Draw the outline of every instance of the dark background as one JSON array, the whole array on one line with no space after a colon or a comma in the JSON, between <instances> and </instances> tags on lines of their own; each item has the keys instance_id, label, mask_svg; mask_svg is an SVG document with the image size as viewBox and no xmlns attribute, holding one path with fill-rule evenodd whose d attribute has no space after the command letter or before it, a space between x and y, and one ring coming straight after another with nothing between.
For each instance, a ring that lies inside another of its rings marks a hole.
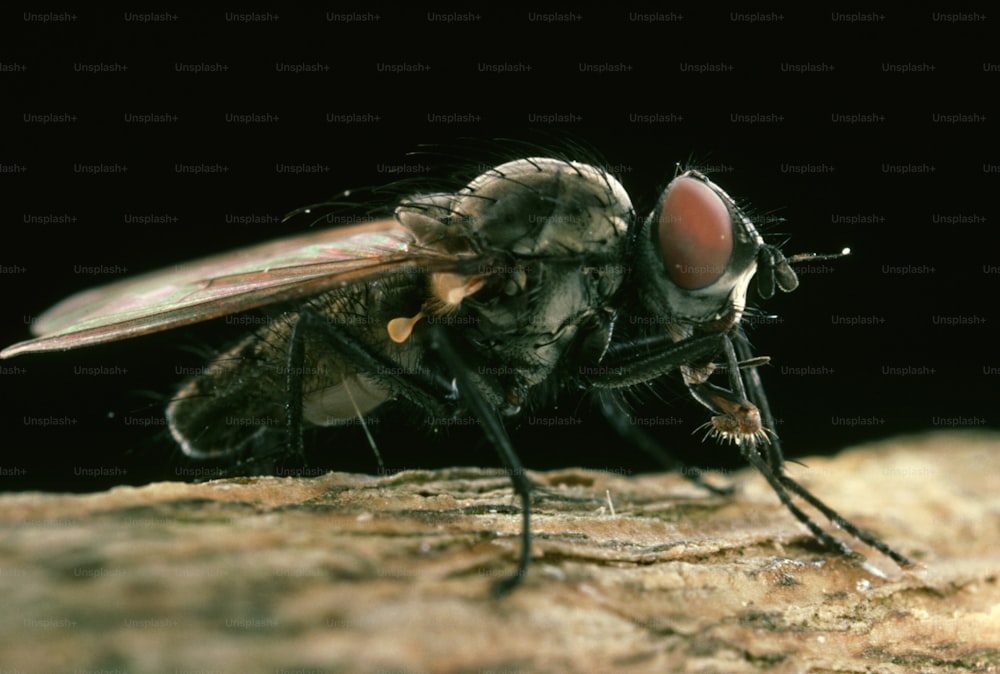
<instances>
[{"instance_id":1,"label":"dark background","mask_svg":"<svg viewBox=\"0 0 1000 674\"><path fill-rule=\"evenodd\" d=\"M758 352L774 358L764 376L788 454L800 457L906 432L996 425L996 295L1000 266L994 235L1000 162L995 98L1000 72L993 12L940 6L849 15L838 5L786 11L761 5L752 14L709 3L651 12L624 4L556 10L493 9L469 13L390 6L249 12L171 7L155 13L91 10L63 13L12 7L3 10L2 24L17 33L0 46L3 140L0 146L0 215L6 241L0 250L3 345L27 338L30 318L74 291L238 246L304 230L307 221L280 222L285 212L353 188L384 185L400 178L385 167L407 165L419 182L440 187L453 170L581 144L605 158L643 211L650 208L679 161L705 166L716 181L759 214L758 222L789 252L854 250L848 259L801 268L801 288L764 305L779 318L750 330ZM76 352L24 356L2 362L2 489L87 490L193 476L164 431L161 409L188 369L203 364L206 346L224 346L243 329L219 322ZM651 460L622 446L584 403L570 398L552 414L582 422L558 431L527 423L512 431L523 460L531 469L581 465L625 472L652 470ZM374 430L388 469L497 463L474 428L431 434L391 417ZM663 442L697 466L738 467L737 452L690 436L707 417L674 382L644 392L637 410ZM357 428L336 440L313 438L312 466L374 472L371 453ZM355 214L393 205L361 191ZM223 166L222 172L193 175L176 171L179 165ZM278 166L319 166L316 173L288 174ZM80 169L95 165L115 168L95 175ZM212 72L181 72L202 63ZM242 114L265 121L234 122Z\"/></svg>"}]
</instances>

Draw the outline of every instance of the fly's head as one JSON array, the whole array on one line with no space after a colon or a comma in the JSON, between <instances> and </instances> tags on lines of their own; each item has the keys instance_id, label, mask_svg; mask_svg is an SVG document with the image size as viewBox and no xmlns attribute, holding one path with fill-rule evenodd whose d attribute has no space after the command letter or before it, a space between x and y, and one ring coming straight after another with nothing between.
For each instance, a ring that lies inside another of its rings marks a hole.
<instances>
[{"instance_id":1,"label":"fly's head","mask_svg":"<svg viewBox=\"0 0 1000 674\"><path fill-rule=\"evenodd\" d=\"M653 315L666 317L672 323L689 327L685 332L706 332L725 331L739 322L745 307L749 285L764 255L776 253L776 249L767 246L751 221L724 190L698 171L688 170L675 177L663 192L657 205L638 232L637 253L647 273L640 280L642 302Z\"/></svg>"},{"instance_id":2,"label":"fly's head","mask_svg":"<svg viewBox=\"0 0 1000 674\"><path fill-rule=\"evenodd\" d=\"M737 361L731 342L746 307L750 284L756 275L756 292L764 300L774 295L776 288L789 293L799 284L791 263L821 256L785 257L777 247L766 243L749 218L723 189L698 171L690 170L678 174L667 186L654 209L637 233L635 242L640 268L646 272L635 279L646 311L660 320L675 341L699 335L727 332L726 368L730 384L728 390L708 383L716 366L710 362L688 363L679 369L693 396L715 414L705 427L708 435L726 442L753 446L767 442L769 432L756 405L748 399L741 369L754 367L754 363Z\"/></svg>"},{"instance_id":3,"label":"fly's head","mask_svg":"<svg viewBox=\"0 0 1000 674\"><path fill-rule=\"evenodd\" d=\"M770 299L778 288L785 293L795 290L799 282L792 265L801 262L840 258L850 253L849 248L831 255L801 254L786 258L777 246L766 243L750 219L723 189L696 170L687 170L675 177L663 192L657 205L638 232L636 248L647 274L641 279L643 303L651 313L668 317L673 322L692 326L696 332L724 331L738 323L744 310L751 280L756 276L756 292L761 299Z\"/></svg>"}]
</instances>

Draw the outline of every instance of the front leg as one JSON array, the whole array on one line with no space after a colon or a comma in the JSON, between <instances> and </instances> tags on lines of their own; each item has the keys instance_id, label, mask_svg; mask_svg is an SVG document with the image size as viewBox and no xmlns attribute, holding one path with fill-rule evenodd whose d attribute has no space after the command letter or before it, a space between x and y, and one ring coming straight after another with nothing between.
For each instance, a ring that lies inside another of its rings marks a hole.
<instances>
[{"instance_id":1,"label":"front leg","mask_svg":"<svg viewBox=\"0 0 1000 674\"><path fill-rule=\"evenodd\" d=\"M676 342L666 333L616 344L608 349L595 373L586 378L586 385L601 389L618 389L648 382L688 364L706 361L724 349L725 333L714 333L692 337Z\"/></svg>"},{"instance_id":2,"label":"front leg","mask_svg":"<svg viewBox=\"0 0 1000 674\"><path fill-rule=\"evenodd\" d=\"M717 487L703 480L701 470L687 465L675 457L650 434L633 424L628 414L610 392L602 391L599 395L599 405L603 415L613 429L624 439L632 445L647 453L660 463L664 470L678 473L694 484L712 493L719 495L727 495L732 493L732 487Z\"/></svg>"},{"instance_id":3,"label":"front leg","mask_svg":"<svg viewBox=\"0 0 1000 674\"><path fill-rule=\"evenodd\" d=\"M912 566L913 562L890 547L874 535L859 528L834 510L785 473L781 445L774 427L774 420L756 368L767 360L753 357L747 339L738 325L730 335L725 333L703 337L690 338L676 343L648 338L639 343L621 345L615 351L613 361L623 372L614 371L602 381L616 383L630 379L627 368L632 365L657 365L664 368L671 363L681 371L692 395L716 415L705 426L709 428L708 434L736 444L746 461L763 475L787 509L823 544L850 557L857 556L850 546L823 530L808 514L792 502L792 495L797 496L821 512L829 521L855 538L875 548L903 567ZM704 362L720 351L725 352L730 388L726 389L711 384L707 379L717 367ZM720 348L711 351L712 336ZM688 361L678 359L692 354L699 354ZM648 347L660 341L660 349Z\"/></svg>"},{"instance_id":4,"label":"front leg","mask_svg":"<svg viewBox=\"0 0 1000 674\"><path fill-rule=\"evenodd\" d=\"M765 424L754 401L748 399L741 371L748 370L756 376L755 368L768 359L747 357L739 361L728 332L716 332L675 341L667 333L616 344L605 356L597 374L589 377L586 382L596 388L620 388L647 382L673 370L681 371L692 397L714 414L710 422L704 425L708 430L707 435L738 444L767 444L770 436L774 434L773 426ZM717 367L709 361L720 353L725 353L730 386L727 390L707 381ZM756 385L750 387L754 395L767 404L757 378ZM737 326L734 333L742 336Z\"/></svg>"}]
</instances>

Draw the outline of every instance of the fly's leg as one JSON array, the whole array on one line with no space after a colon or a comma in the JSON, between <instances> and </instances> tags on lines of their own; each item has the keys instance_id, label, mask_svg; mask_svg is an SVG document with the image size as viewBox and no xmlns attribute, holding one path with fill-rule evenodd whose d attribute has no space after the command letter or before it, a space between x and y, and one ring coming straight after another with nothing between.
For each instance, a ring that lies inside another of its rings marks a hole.
<instances>
[{"instance_id":1,"label":"fly's leg","mask_svg":"<svg viewBox=\"0 0 1000 674\"><path fill-rule=\"evenodd\" d=\"M289 322L290 328L287 352L285 356L285 401L284 405L285 417L285 445L281 449L245 459L244 464L260 463L264 467L263 460L292 455L305 468L303 407L306 342L309 333L316 328L309 312L294 315Z\"/></svg>"},{"instance_id":2,"label":"fly's leg","mask_svg":"<svg viewBox=\"0 0 1000 674\"><path fill-rule=\"evenodd\" d=\"M863 531L824 503L784 472L784 458L774 419L757 369L766 360L754 357L743 331L738 326L730 332L689 338L678 342L669 342L667 336L645 339L639 344L620 344L601 365L611 373L590 379L593 385L600 388L616 388L647 380L673 369L681 369L693 397L717 415L707 424L708 434L737 445L743 457L763 475L786 508L823 544L848 556L858 556L847 544L827 533L792 501L792 495L798 496L821 512L829 521L855 538L883 553L901 566L912 566L913 562L871 534ZM725 353L730 386L728 390L712 384L707 380L711 369L692 367L690 363L706 363L720 351ZM643 368L649 368L643 377Z\"/></svg>"},{"instance_id":3,"label":"fly's leg","mask_svg":"<svg viewBox=\"0 0 1000 674\"><path fill-rule=\"evenodd\" d=\"M815 507L832 523L857 539L881 552L903 567L911 567L916 566L913 561L890 547L874 535L862 530L828 506L792 478L782 473L777 476L783 486Z\"/></svg>"},{"instance_id":4,"label":"fly's leg","mask_svg":"<svg viewBox=\"0 0 1000 674\"><path fill-rule=\"evenodd\" d=\"M444 401L453 398L453 389L450 380L423 369L404 374L393 374L399 371L399 364L374 351L362 341L335 325L321 318L316 318L311 314L303 314L302 318L309 321L308 327L319 331L323 340L337 352L352 369L368 374L384 383L397 395L404 397L436 415L446 415L452 410Z\"/></svg>"},{"instance_id":5,"label":"fly's leg","mask_svg":"<svg viewBox=\"0 0 1000 674\"><path fill-rule=\"evenodd\" d=\"M285 401L284 405L285 417L285 444L281 448L254 452L250 457L241 459L238 463L244 467L263 474L274 472L278 461L290 456L297 463L297 467L305 467L303 408L303 376L305 360L305 346L308 329L306 314L299 314L290 321L291 328L285 360Z\"/></svg>"},{"instance_id":6,"label":"fly's leg","mask_svg":"<svg viewBox=\"0 0 1000 674\"><path fill-rule=\"evenodd\" d=\"M601 373L589 378L587 383L595 388L604 389L623 388L651 380L690 363L709 359L724 346L724 334L714 334L689 338L678 342L664 334L615 345L605 356L601 364ZM634 426L626 414L605 391L601 391L599 398L602 413L619 435L660 462L666 470L677 471L692 483L712 493L725 495L733 492L730 487L717 487L704 481L699 471L687 466L675 458L646 432ZM702 404L706 403L695 396Z\"/></svg>"},{"instance_id":7,"label":"fly's leg","mask_svg":"<svg viewBox=\"0 0 1000 674\"><path fill-rule=\"evenodd\" d=\"M423 368L400 375L398 364L390 361L350 334L325 321L303 313L295 327L296 334L289 348L289 364L302 359L295 341L303 342L305 331L316 329L321 331L325 344L332 348L353 368L370 374L394 393L407 399L436 416L445 416L454 412L456 384L462 402L480 422L487 438L496 449L511 479L516 494L520 497L522 509L521 553L514 575L494 584L494 594L501 595L513 589L523 580L530 558L530 484L503 425L491 405L469 376L467 366L441 326L435 325L429 328L429 344L443 362L453 380L433 374L432 368ZM290 402L298 402L299 412L289 412L289 434L301 433L302 380L289 376Z\"/></svg>"},{"instance_id":8,"label":"fly's leg","mask_svg":"<svg viewBox=\"0 0 1000 674\"><path fill-rule=\"evenodd\" d=\"M607 353L601 364L601 373L586 380L594 388L621 388L649 381L672 370L680 370L693 398L716 415L706 425L709 435L734 443L765 443L768 439L769 428L763 425L758 409L747 397L741 372L742 368L752 370L767 359L750 358L739 361L732 343L727 333L720 332L690 337L676 342L667 333L618 344ZM710 360L720 352L725 353L730 385L728 390L710 383L708 378L716 367Z\"/></svg>"},{"instance_id":9,"label":"fly's leg","mask_svg":"<svg viewBox=\"0 0 1000 674\"><path fill-rule=\"evenodd\" d=\"M595 388L606 389L623 388L644 383L694 362L706 361L724 348L725 335L721 332L692 337L676 342L666 334L634 341L616 344L608 350L601 362L601 372L587 378L586 383Z\"/></svg>"},{"instance_id":10,"label":"fly's leg","mask_svg":"<svg viewBox=\"0 0 1000 674\"><path fill-rule=\"evenodd\" d=\"M784 467L782 445L761 379L756 367L741 368L741 372L745 378L746 391L750 401L756 406L760 413L763 427L767 429L769 441L766 446L768 464L776 474L782 474ZM738 358L745 362L752 362L753 356L749 342L741 328L737 328L733 333L732 340Z\"/></svg>"},{"instance_id":11,"label":"fly's leg","mask_svg":"<svg viewBox=\"0 0 1000 674\"><path fill-rule=\"evenodd\" d=\"M754 366L740 371L746 378L746 391L753 404L759 409L764 427L770 430L768 438L766 461L759 456L759 446L741 445L742 454L768 481L786 507L801 522L806 525L820 542L849 556L856 557L857 553L844 543L826 533L805 513L791 502L789 492L798 496L821 512L830 522L858 540L874 548L901 566L906 567L914 566L913 562L873 535L862 530L828 506L799 483L784 473L784 464L780 441L774 427L774 421L759 374ZM736 329L732 337L736 354L745 361L750 360L751 352L748 340L742 330Z\"/></svg>"},{"instance_id":12,"label":"fly's leg","mask_svg":"<svg viewBox=\"0 0 1000 674\"><path fill-rule=\"evenodd\" d=\"M353 369L367 373L394 393L407 399L436 416L443 416L454 412L456 385L463 403L480 422L487 438L496 449L511 479L515 491L520 498L522 511L521 553L514 575L496 583L493 589L497 596L513 590L524 578L530 558L530 485L506 431L491 405L473 383L461 356L439 325L429 329L429 344L444 364L454 381L434 374L431 369L420 368L402 375L398 366L349 333L309 313L301 313L294 322L286 360L288 368L286 382L288 398L286 410L289 445L301 452L303 421L303 366L309 332L319 332L326 348L331 348Z\"/></svg>"},{"instance_id":13,"label":"fly's leg","mask_svg":"<svg viewBox=\"0 0 1000 674\"><path fill-rule=\"evenodd\" d=\"M285 361L286 371L285 382L286 392L285 405L287 448L295 456L304 461L304 423L303 416L306 346L310 335L318 336L344 358L353 368L366 372L394 372L398 370L398 366L377 354L353 337L318 317L312 312L306 311L297 315L291 322L291 329ZM393 391L419 404L425 408L442 413L443 407L434 403L450 393L450 385L444 380L412 374L408 376L388 376Z\"/></svg>"},{"instance_id":14,"label":"fly's leg","mask_svg":"<svg viewBox=\"0 0 1000 674\"><path fill-rule=\"evenodd\" d=\"M741 453L748 462L763 475L784 505L793 515L797 519L808 528L815 538L828 547L834 549L851 558L857 559L861 556L843 542L827 533L821 528L803 511L794 504L785 488L783 477L775 474L770 467L759 455L755 447L746 444L740 446Z\"/></svg>"},{"instance_id":15,"label":"fly's leg","mask_svg":"<svg viewBox=\"0 0 1000 674\"><path fill-rule=\"evenodd\" d=\"M728 495L732 493L732 487L718 487L703 480L700 469L689 466L674 457L648 433L634 425L627 414L607 392L601 392L599 399L600 409L606 420L623 439L656 459L666 471L678 473L695 485L717 495Z\"/></svg>"},{"instance_id":16,"label":"fly's leg","mask_svg":"<svg viewBox=\"0 0 1000 674\"><path fill-rule=\"evenodd\" d=\"M494 596L501 596L516 588L523 580L530 562L531 546L530 514L531 510L530 498L531 486L504 426L493 407L468 375L467 365L448 337L442 325L434 325L430 331L431 347L440 357L455 381L463 403L480 423L487 439L496 450L511 480L514 491L520 497L522 514L521 549L516 570L512 576L496 582L493 587Z\"/></svg>"}]
</instances>

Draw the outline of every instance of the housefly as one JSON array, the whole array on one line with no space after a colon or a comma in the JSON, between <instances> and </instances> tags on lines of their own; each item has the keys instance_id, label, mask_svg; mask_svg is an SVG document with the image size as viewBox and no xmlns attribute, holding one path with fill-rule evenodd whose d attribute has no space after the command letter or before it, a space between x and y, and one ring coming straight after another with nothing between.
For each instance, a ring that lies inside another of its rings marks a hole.
<instances>
[{"instance_id":1,"label":"housefly","mask_svg":"<svg viewBox=\"0 0 1000 674\"><path fill-rule=\"evenodd\" d=\"M677 371L693 398L710 412L704 433L734 447L764 476L786 507L819 541L846 554L855 554L846 543L822 530L793 500L795 496L816 508L835 525L905 566L911 561L836 513L785 473L781 445L757 369L767 358L754 356L741 326L752 284L761 299L798 287L793 263L839 256L804 254L788 257L764 240L748 216L724 190L697 170L678 171L647 218L638 218L623 186L603 169L570 160L538 157L514 160L482 173L459 191L418 195L401 200L393 217L354 227L324 230L212 257L175 269L151 273L76 294L41 315L33 325L36 338L6 348L0 356L74 348L129 338L269 305L290 308L219 356L206 370L186 383L166 409L170 432L187 455L197 458L258 455L276 446L301 454L303 428L349 424L393 401L413 405L437 418L466 414L475 417L506 468L520 502L522 521L520 555L516 572L496 586L502 592L519 584L530 558L530 486L505 427L522 412L549 403L564 389L590 391L607 420L627 439L670 460L652 438L631 425L619 398L625 390Z\"/></svg>"}]
</instances>

